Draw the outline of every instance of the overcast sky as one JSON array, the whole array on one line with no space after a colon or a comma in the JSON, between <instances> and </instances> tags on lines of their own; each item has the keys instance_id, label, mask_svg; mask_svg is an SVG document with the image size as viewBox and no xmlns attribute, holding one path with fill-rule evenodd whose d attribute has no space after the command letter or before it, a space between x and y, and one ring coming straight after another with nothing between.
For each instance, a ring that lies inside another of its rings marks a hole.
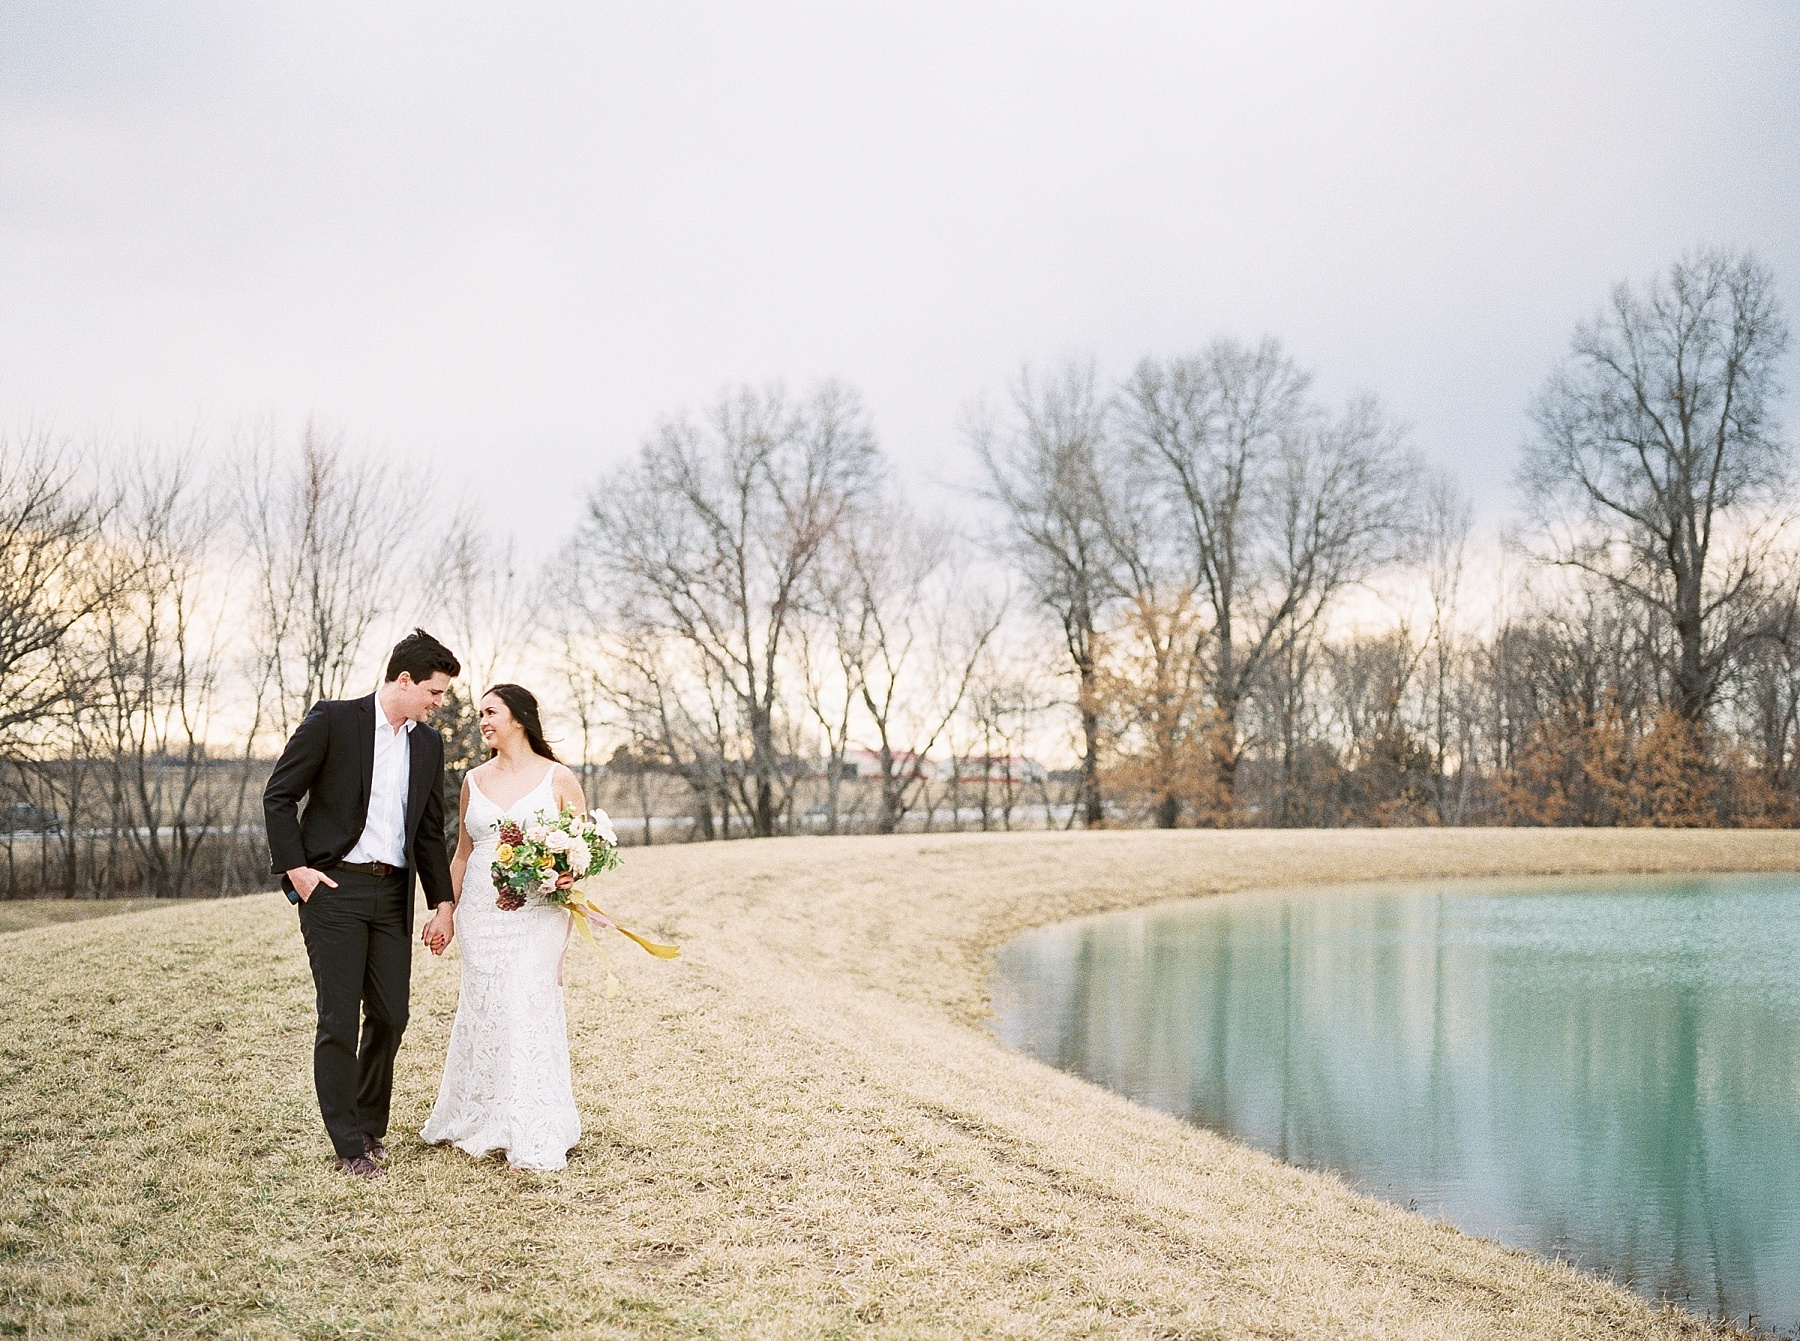
<instances>
[{"instance_id":1,"label":"overcast sky","mask_svg":"<svg viewBox=\"0 0 1800 1341\"><path fill-rule=\"evenodd\" d=\"M1090 352L1108 374L1226 333L1281 336L1333 396L1368 388L1412 425L1414 442L1498 510L1533 393L1571 331L1619 279L1648 277L1694 244L1749 246L1776 270L1790 319L1800 326L1800 3L1234 3L581 5L0 3L0 420L129 438L317 415L452 493L486 491L499 526L531 544L556 539L578 518L583 490L632 450L659 416L742 380L844 378L863 390L882 441L923 497L945 507L968 465L957 424L972 397L1000 392L1021 365Z\"/></svg>"}]
</instances>

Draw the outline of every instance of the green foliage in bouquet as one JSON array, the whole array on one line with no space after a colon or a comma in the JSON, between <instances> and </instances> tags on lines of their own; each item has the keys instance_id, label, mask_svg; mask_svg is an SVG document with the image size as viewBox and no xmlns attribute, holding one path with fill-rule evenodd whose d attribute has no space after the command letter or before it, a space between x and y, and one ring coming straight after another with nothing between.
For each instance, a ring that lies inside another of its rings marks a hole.
<instances>
[{"instance_id":1,"label":"green foliage in bouquet","mask_svg":"<svg viewBox=\"0 0 1800 1341\"><path fill-rule=\"evenodd\" d=\"M501 824L491 872L499 908L516 911L532 898L565 907L571 907L570 891L576 882L620 865L616 833L604 811L581 812L566 808L554 816L540 811L524 826L510 819Z\"/></svg>"}]
</instances>

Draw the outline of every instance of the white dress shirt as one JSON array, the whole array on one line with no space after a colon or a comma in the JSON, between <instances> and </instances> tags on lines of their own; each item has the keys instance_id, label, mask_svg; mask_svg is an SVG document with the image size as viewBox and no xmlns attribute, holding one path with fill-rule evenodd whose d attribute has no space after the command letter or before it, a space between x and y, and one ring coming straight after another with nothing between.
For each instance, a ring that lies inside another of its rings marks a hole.
<instances>
[{"instance_id":1,"label":"white dress shirt","mask_svg":"<svg viewBox=\"0 0 1800 1341\"><path fill-rule=\"evenodd\" d=\"M357 842L343 860L354 863L383 862L396 867L406 867L405 842L405 819L410 777L410 733L416 722L405 718L397 728L390 725L378 697L375 704L374 757L370 796L365 826Z\"/></svg>"}]
</instances>

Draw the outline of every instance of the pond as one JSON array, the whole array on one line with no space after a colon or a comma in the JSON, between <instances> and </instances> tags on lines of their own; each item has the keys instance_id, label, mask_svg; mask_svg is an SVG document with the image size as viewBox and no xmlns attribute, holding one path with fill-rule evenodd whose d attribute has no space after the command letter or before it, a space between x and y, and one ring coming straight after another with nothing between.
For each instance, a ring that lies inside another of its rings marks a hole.
<instances>
[{"instance_id":1,"label":"pond","mask_svg":"<svg viewBox=\"0 0 1800 1341\"><path fill-rule=\"evenodd\" d=\"M1006 1044L1148 1105L1251 1144L1295 1165L1339 1171L1363 1190L1486 1236L1609 1274L1649 1297L1783 1331L1800 1327L1800 877L1786 875L1373 887L1231 895L1085 919L1024 934L998 953L993 982L997 1032Z\"/></svg>"}]
</instances>

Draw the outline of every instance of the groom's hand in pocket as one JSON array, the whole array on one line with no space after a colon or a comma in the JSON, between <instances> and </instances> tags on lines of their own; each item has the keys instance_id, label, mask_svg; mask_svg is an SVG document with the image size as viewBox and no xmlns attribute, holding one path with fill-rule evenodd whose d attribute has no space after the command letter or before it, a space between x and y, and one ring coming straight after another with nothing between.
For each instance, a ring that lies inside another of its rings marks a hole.
<instances>
[{"instance_id":1,"label":"groom's hand in pocket","mask_svg":"<svg viewBox=\"0 0 1800 1341\"><path fill-rule=\"evenodd\" d=\"M322 884L331 888L337 888L337 883L322 872L309 867L292 868L286 872L288 880L303 903L308 901L318 886Z\"/></svg>"}]
</instances>

